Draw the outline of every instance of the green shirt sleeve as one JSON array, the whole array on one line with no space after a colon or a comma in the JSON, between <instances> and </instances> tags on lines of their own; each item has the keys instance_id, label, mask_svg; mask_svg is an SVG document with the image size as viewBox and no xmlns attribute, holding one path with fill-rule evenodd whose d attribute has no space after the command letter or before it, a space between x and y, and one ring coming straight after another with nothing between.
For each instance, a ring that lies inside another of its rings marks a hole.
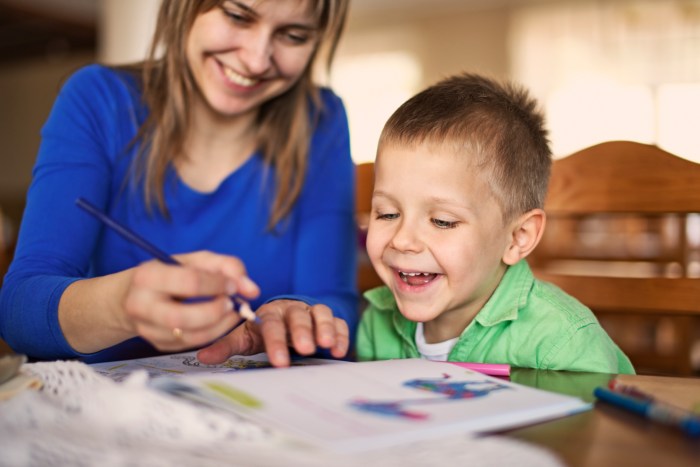
<instances>
[{"instance_id":1,"label":"green shirt sleeve","mask_svg":"<svg viewBox=\"0 0 700 467\"><path fill-rule=\"evenodd\" d=\"M598 323L591 323L578 328L571 335L562 335L559 341L543 359L543 367L547 369L620 374L635 374L634 368L629 360Z\"/></svg>"},{"instance_id":2,"label":"green shirt sleeve","mask_svg":"<svg viewBox=\"0 0 700 467\"><path fill-rule=\"evenodd\" d=\"M368 308L363 314L359 324L356 339L356 352L358 361L370 361L375 359L375 354L372 337L370 310Z\"/></svg>"}]
</instances>

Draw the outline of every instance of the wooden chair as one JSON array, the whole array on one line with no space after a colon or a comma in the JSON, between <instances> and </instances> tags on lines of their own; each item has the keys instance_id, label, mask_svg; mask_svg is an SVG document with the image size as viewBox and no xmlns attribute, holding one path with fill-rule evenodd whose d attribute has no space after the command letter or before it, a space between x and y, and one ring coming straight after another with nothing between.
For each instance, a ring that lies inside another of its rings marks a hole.
<instances>
[{"instance_id":1,"label":"wooden chair","mask_svg":"<svg viewBox=\"0 0 700 467\"><path fill-rule=\"evenodd\" d=\"M383 284L374 270L367 255L365 242L366 242L367 229L371 211L371 203L374 181L374 163L364 163L356 165L356 218L358 229L358 247L359 251L358 266L358 274L357 279L359 292L363 292L369 289L379 286Z\"/></svg>"},{"instance_id":2,"label":"wooden chair","mask_svg":"<svg viewBox=\"0 0 700 467\"><path fill-rule=\"evenodd\" d=\"M629 356L639 373L696 375L691 356L693 345L700 340L700 193L700 164L685 160L651 145L625 141L614 141L596 145L554 162L548 195L546 200L547 224L542 241L530 258L531 266L539 278L556 284L591 308L611 336Z\"/></svg>"}]
</instances>

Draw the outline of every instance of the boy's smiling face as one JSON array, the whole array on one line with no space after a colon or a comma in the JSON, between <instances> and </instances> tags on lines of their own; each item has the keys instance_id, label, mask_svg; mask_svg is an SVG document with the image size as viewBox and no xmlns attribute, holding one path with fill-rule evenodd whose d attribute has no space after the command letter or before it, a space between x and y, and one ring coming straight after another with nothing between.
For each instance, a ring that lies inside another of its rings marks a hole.
<instances>
[{"instance_id":1,"label":"boy's smiling face","mask_svg":"<svg viewBox=\"0 0 700 467\"><path fill-rule=\"evenodd\" d=\"M507 257L506 252L514 240L512 227L503 223L502 210L488 185L486 174L469 163L470 156L450 152L438 146L422 144L412 148L388 143L382 148L375 166L375 184L367 242L368 254L379 276L392 291L402 314L412 321L425 322L426 340L436 342L458 336L490 297L505 272Z\"/></svg>"}]
</instances>

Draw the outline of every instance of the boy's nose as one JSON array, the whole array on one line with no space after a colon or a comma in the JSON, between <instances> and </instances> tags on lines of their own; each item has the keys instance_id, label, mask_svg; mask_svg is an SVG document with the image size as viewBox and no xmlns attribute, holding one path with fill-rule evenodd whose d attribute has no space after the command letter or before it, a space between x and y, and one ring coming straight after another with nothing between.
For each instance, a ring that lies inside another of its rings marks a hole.
<instances>
[{"instance_id":1,"label":"boy's nose","mask_svg":"<svg viewBox=\"0 0 700 467\"><path fill-rule=\"evenodd\" d=\"M254 76L259 76L264 74L270 67L272 62L273 48L271 37L265 32L261 31L251 32L247 37L241 47L239 54L240 59L247 72Z\"/></svg>"},{"instance_id":2,"label":"boy's nose","mask_svg":"<svg viewBox=\"0 0 700 467\"><path fill-rule=\"evenodd\" d=\"M402 222L393 236L391 240L390 246L398 251L405 252L420 252L422 249L422 243L416 229L408 223Z\"/></svg>"}]
</instances>

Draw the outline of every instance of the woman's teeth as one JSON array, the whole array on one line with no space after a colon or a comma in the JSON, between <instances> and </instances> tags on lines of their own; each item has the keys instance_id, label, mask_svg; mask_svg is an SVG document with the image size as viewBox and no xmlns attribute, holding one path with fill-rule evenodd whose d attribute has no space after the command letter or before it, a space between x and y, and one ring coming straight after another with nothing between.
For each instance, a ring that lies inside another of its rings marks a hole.
<instances>
[{"instance_id":1,"label":"woman's teeth","mask_svg":"<svg viewBox=\"0 0 700 467\"><path fill-rule=\"evenodd\" d=\"M232 82L238 85L247 87L251 87L258 83L259 80L248 78L241 75L235 72L231 69L227 67L223 67L224 71L226 77Z\"/></svg>"}]
</instances>

